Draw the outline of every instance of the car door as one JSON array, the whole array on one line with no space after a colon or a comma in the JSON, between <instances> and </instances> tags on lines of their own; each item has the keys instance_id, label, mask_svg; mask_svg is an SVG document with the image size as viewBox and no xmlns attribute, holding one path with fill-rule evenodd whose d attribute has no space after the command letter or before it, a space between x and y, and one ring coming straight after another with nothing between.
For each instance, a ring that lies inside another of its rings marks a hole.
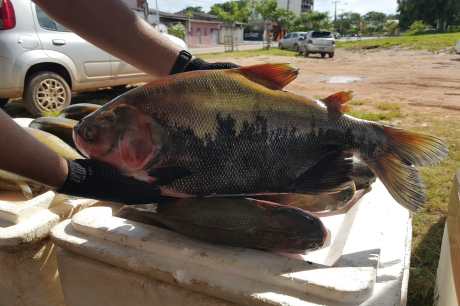
<instances>
[{"instance_id":1,"label":"car door","mask_svg":"<svg viewBox=\"0 0 460 306\"><path fill-rule=\"evenodd\" d=\"M74 76L79 83L89 83L93 82L92 87L96 84L102 84L108 81L112 78L111 55L88 42L76 34L70 31L52 19L40 8L32 3L36 18L36 28L38 36L44 50L48 53L50 57L58 57L64 55L71 59L75 66L77 71L73 71Z\"/></svg>"},{"instance_id":2,"label":"car door","mask_svg":"<svg viewBox=\"0 0 460 306\"><path fill-rule=\"evenodd\" d=\"M124 84L125 81L129 83L130 80L140 78L144 78L148 75L145 72L141 71L135 67L117 58L112 56L111 69L115 84L116 83Z\"/></svg>"},{"instance_id":3,"label":"car door","mask_svg":"<svg viewBox=\"0 0 460 306\"><path fill-rule=\"evenodd\" d=\"M289 34L286 34L282 40L282 43L284 48L288 48L288 43L291 36L291 33L287 33Z\"/></svg>"}]
</instances>

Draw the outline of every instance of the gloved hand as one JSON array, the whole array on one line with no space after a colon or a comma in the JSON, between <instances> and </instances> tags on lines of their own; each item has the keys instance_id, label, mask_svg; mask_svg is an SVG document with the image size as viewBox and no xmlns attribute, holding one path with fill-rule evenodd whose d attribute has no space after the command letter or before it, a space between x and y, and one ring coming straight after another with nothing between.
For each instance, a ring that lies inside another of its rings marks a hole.
<instances>
[{"instance_id":1,"label":"gloved hand","mask_svg":"<svg viewBox=\"0 0 460 306\"><path fill-rule=\"evenodd\" d=\"M119 202L127 204L144 204L153 203L166 198L161 197L159 187L149 183L144 182L125 176L117 169L107 164L95 160L87 159L79 159L74 161L68 161L68 175L66 180L62 187L57 190L57 192L69 195L108 201Z\"/></svg>"},{"instance_id":2,"label":"gloved hand","mask_svg":"<svg viewBox=\"0 0 460 306\"><path fill-rule=\"evenodd\" d=\"M199 70L204 70L223 69L227 69L238 68L239 66L235 64L227 62L223 62L209 63L199 58L193 58L188 64L185 68L184 72L188 71Z\"/></svg>"},{"instance_id":3,"label":"gloved hand","mask_svg":"<svg viewBox=\"0 0 460 306\"><path fill-rule=\"evenodd\" d=\"M209 63L199 58L194 58L188 51L183 50L179 54L177 59L170 73L170 74L174 74L184 72L198 70L228 69L237 68L240 67L233 63L225 62Z\"/></svg>"}]
</instances>

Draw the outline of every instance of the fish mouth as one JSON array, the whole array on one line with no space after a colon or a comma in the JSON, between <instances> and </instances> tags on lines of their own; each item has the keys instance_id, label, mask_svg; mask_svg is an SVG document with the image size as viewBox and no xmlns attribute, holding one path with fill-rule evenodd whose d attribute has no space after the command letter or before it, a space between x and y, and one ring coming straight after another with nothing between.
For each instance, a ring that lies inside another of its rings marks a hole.
<instances>
[{"instance_id":1,"label":"fish mouth","mask_svg":"<svg viewBox=\"0 0 460 306\"><path fill-rule=\"evenodd\" d=\"M90 156L88 152L84 149L82 143L80 142L80 138L78 134L78 130L80 125L80 123L73 128L72 135L73 141L78 152L84 156L88 158L90 158Z\"/></svg>"}]
</instances>

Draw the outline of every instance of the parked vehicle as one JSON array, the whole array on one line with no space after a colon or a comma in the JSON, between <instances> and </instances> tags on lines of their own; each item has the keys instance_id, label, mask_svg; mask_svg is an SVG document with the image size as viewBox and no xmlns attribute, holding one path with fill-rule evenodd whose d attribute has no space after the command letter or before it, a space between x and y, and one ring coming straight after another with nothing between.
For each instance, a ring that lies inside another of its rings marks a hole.
<instances>
[{"instance_id":1,"label":"parked vehicle","mask_svg":"<svg viewBox=\"0 0 460 306\"><path fill-rule=\"evenodd\" d=\"M335 39L332 33L327 31L309 31L305 36L305 37L300 40L300 44L299 51L302 54L306 57L313 53L320 54L324 58L327 54L330 58L334 57L335 51Z\"/></svg>"},{"instance_id":2,"label":"parked vehicle","mask_svg":"<svg viewBox=\"0 0 460 306\"><path fill-rule=\"evenodd\" d=\"M455 48L456 51L459 55L460 53L460 40L459 40L456 45Z\"/></svg>"},{"instance_id":3,"label":"parked vehicle","mask_svg":"<svg viewBox=\"0 0 460 306\"><path fill-rule=\"evenodd\" d=\"M0 0L0 106L4 105L10 98L22 97L26 107L33 114L58 111L70 104L72 92L78 92L92 90L105 87L112 87L149 81L150 77L145 73L98 48L85 40L50 18L37 6L29 0ZM182 47L186 47L182 40L173 37L175 43L183 43Z\"/></svg>"},{"instance_id":4,"label":"parked vehicle","mask_svg":"<svg viewBox=\"0 0 460 306\"><path fill-rule=\"evenodd\" d=\"M300 39L304 37L306 33L307 32L293 32L291 33L287 33L279 42L279 48L282 49L286 49L290 50L299 51L300 41Z\"/></svg>"}]
</instances>

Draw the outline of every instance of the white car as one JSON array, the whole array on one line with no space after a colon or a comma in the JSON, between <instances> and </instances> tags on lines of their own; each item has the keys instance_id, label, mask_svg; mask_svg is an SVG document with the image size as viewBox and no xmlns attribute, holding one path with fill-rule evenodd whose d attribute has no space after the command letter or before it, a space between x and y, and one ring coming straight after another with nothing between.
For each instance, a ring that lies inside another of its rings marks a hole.
<instances>
[{"instance_id":1,"label":"white car","mask_svg":"<svg viewBox=\"0 0 460 306\"><path fill-rule=\"evenodd\" d=\"M456 45L455 48L456 51L459 55L460 53L460 40L459 40Z\"/></svg>"},{"instance_id":2,"label":"white car","mask_svg":"<svg viewBox=\"0 0 460 306\"><path fill-rule=\"evenodd\" d=\"M330 58L334 57L335 51L335 43L336 45L335 39L332 33L327 31L310 31L301 39L300 44L299 52L307 57L311 54L315 53L320 54L323 59L327 54Z\"/></svg>"},{"instance_id":3,"label":"white car","mask_svg":"<svg viewBox=\"0 0 460 306\"><path fill-rule=\"evenodd\" d=\"M279 42L279 49L286 49L290 50L299 51L300 41L304 36L307 32L290 32L292 33L287 33Z\"/></svg>"},{"instance_id":4,"label":"white car","mask_svg":"<svg viewBox=\"0 0 460 306\"><path fill-rule=\"evenodd\" d=\"M26 107L32 114L42 114L48 112L58 111L70 104L72 93L86 91L106 87L112 87L149 81L150 76L125 62L98 48L64 27L46 15L44 11L29 0L0 0L0 107L11 98L22 97ZM185 50L187 45L180 39L164 33L164 35Z\"/></svg>"}]
</instances>

